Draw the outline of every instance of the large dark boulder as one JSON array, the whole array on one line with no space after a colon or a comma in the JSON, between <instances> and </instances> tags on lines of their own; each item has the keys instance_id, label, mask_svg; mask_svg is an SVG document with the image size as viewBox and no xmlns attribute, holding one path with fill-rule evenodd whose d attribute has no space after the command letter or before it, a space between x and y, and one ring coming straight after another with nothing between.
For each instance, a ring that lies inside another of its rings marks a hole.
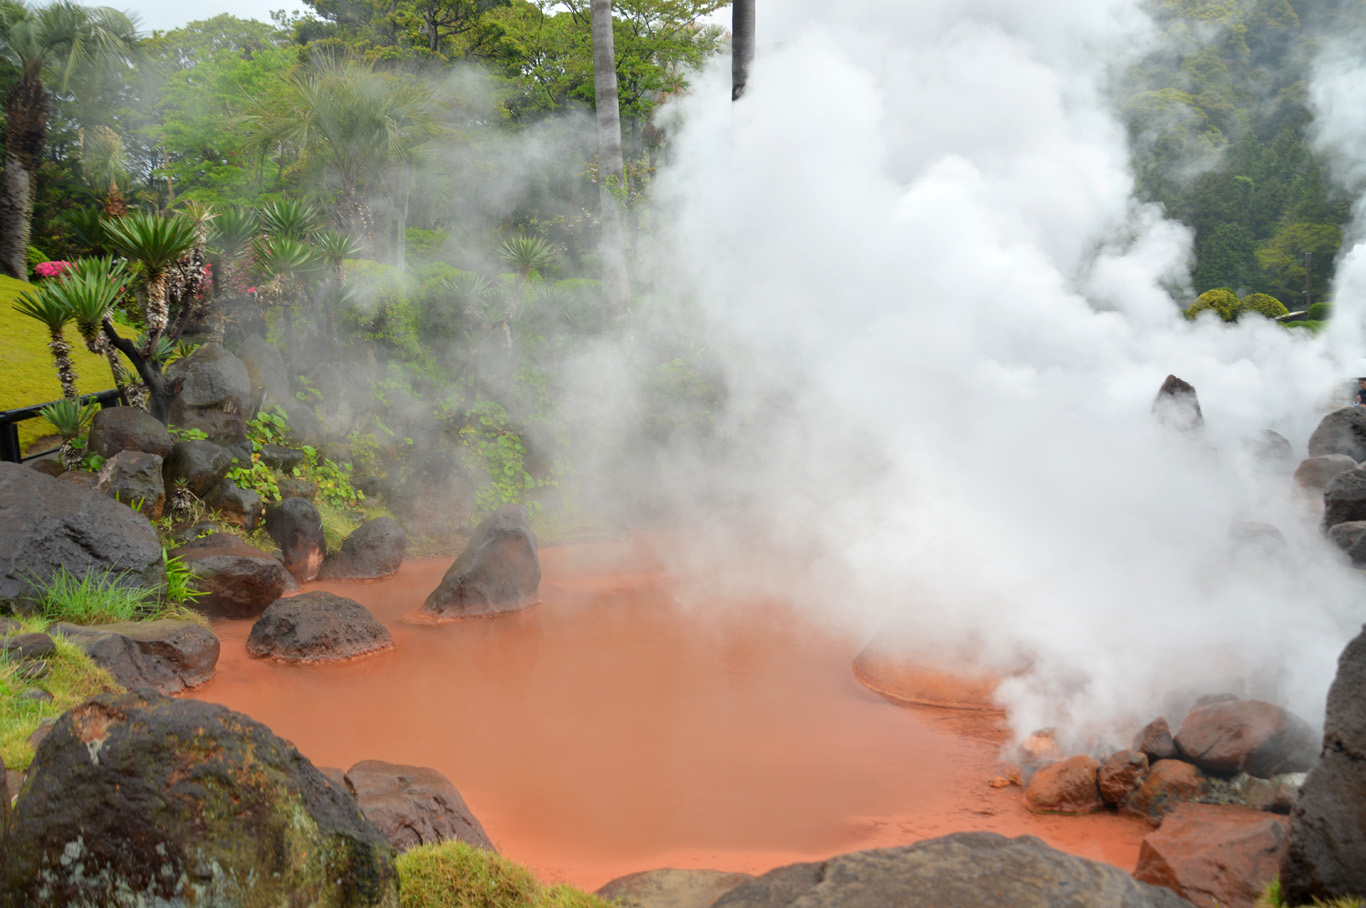
<instances>
[{"instance_id":1,"label":"large dark boulder","mask_svg":"<svg viewBox=\"0 0 1366 908\"><path fill-rule=\"evenodd\" d=\"M195 575L194 586L206 594L190 604L194 609L212 617L239 618L255 618L285 592L288 574L283 565L272 556L231 535L219 533L195 539L172 551Z\"/></svg>"},{"instance_id":2,"label":"large dark boulder","mask_svg":"<svg viewBox=\"0 0 1366 908\"><path fill-rule=\"evenodd\" d=\"M319 511L308 499L293 496L267 508L265 516L265 529L280 548L285 567L299 582L315 580L321 570L326 552L326 544Z\"/></svg>"},{"instance_id":3,"label":"large dark boulder","mask_svg":"<svg viewBox=\"0 0 1366 908\"><path fill-rule=\"evenodd\" d=\"M1187 714L1175 737L1175 742L1186 759L1207 773L1230 776L1243 772L1264 779L1280 774L1307 771L1317 757L1318 743L1312 730L1306 722L1278 706L1263 701L1231 699L1196 707Z\"/></svg>"},{"instance_id":4,"label":"large dark boulder","mask_svg":"<svg viewBox=\"0 0 1366 908\"><path fill-rule=\"evenodd\" d=\"M213 411L248 418L252 415L251 408L252 398L250 377L243 362L219 344L207 343L200 346L189 356L177 361L166 370L168 380L184 379L184 384L172 407L171 420L179 425L185 416Z\"/></svg>"},{"instance_id":5,"label":"large dark boulder","mask_svg":"<svg viewBox=\"0 0 1366 908\"><path fill-rule=\"evenodd\" d=\"M1339 659L1337 673L1328 695L1321 757L1308 774L1291 814L1289 850L1280 872L1281 890L1285 904L1298 905L1341 897L1366 898L1366 629L1346 646Z\"/></svg>"},{"instance_id":6,"label":"large dark boulder","mask_svg":"<svg viewBox=\"0 0 1366 908\"><path fill-rule=\"evenodd\" d=\"M476 486L459 454L446 445L431 445L422 447L399 464L390 483L389 496L392 509L410 534L421 537L446 538L468 524L473 513L476 500Z\"/></svg>"},{"instance_id":7,"label":"large dark boulder","mask_svg":"<svg viewBox=\"0 0 1366 908\"><path fill-rule=\"evenodd\" d=\"M1361 567L1366 564L1366 520L1359 520L1336 524L1329 529L1327 534L1329 541L1347 554L1354 566Z\"/></svg>"},{"instance_id":8,"label":"large dark boulder","mask_svg":"<svg viewBox=\"0 0 1366 908\"><path fill-rule=\"evenodd\" d=\"M108 458L122 451L138 451L155 454L164 458L169 454L173 443L168 431L162 423L145 411L134 407L108 407L97 412L91 424L87 443L89 452Z\"/></svg>"},{"instance_id":9,"label":"large dark boulder","mask_svg":"<svg viewBox=\"0 0 1366 908\"><path fill-rule=\"evenodd\" d=\"M236 351L236 355L246 368L253 398L260 401L261 410L268 411L277 406L285 407L294 400L283 356L280 350L259 335L253 334L243 339Z\"/></svg>"},{"instance_id":10,"label":"large dark boulder","mask_svg":"<svg viewBox=\"0 0 1366 908\"><path fill-rule=\"evenodd\" d=\"M242 489L230 480L225 479L211 490L204 499L205 503L225 521L242 528L248 532L252 532L260 522L263 506L262 498L258 493L250 489Z\"/></svg>"},{"instance_id":11,"label":"large dark boulder","mask_svg":"<svg viewBox=\"0 0 1366 908\"><path fill-rule=\"evenodd\" d=\"M1333 454L1307 458L1299 463L1294 473L1295 481L1302 487L1308 490L1321 492L1334 478L1343 473L1357 468L1357 462L1347 455Z\"/></svg>"},{"instance_id":12,"label":"large dark boulder","mask_svg":"<svg viewBox=\"0 0 1366 908\"><path fill-rule=\"evenodd\" d=\"M396 849L403 851L419 845L455 840L492 851L494 847L477 818L470 812L458 790L445 776L433 769L370 760L357 763L345 774L345 781L366 817L381 831Z\"/></svg>"},{"instance_id":13,"label":"large dark boulder","mask_svg":"<svg viewBox=\"0 0 1366 908\"><path fill-rule=\"evenodd\" d=\"M325 362L309 370L308 378L321 397L315 409L326 437L330 439L343 438L367 420L376 405L368 376L353 364L341 362Z\"/></svg>"},{"instance_id":14,"label":"large dark boulder","mask_svg":"<svg viewBox=\"0 0 1366 908\"><path fill-rule=\"evenodd\" d=\"M90 488L52 478L17 464L0 463L0 604L14 604L30 597L34 584L47 582L62 569L79 577L90 571L105 574L116 584L160 588L165 577L161 544L148 518Z\"/></svg>"},{"instance_id":15,"label":"large dark boulder","mask_svg":"<svg viewBox=\"0 0 1366 908\"><path fill-rule=\"evenodd\" d=\"M1366 407L1349 407L1335 411L1324 416L1308 441L1308 453L1311 458L1335 454L1346 455L1357 463L1366 460Z\"/></svg>"},{"instance_id":16,"label":"large dark boulder","mask_svg":"<svg viewBox=\"0 0 1366 908\"><path fill-rule=\"evenodd\" d=\"M375 579L392 575L399 570L406 552L407 538L402 528L393 518L385 516L367 521L346 538L338 552L326 559L320 576L324 579Z\"/></svg>"},{"instance_id":17,"label":"large dark boulder","mask_svg":"<svg viewBox=\"0 0 1366 908\"><path fill-rule=\"evenodd\" d=\"M228 449L207 440L187 440L176 443L163 464L163 481L167 489L173 489L182 484L196 497L205 498L224 480L231 466L232 457Z\"/></svg>"},{"instance_id":18,"label":"large dark boulder","mask_svg":"<svg viewBox=\"0 0 1366 908\"><path fill-rule=\"evenodd\" d=\"M504 506L479 525L470 541L421 608L421 612L439 617L464 617L494 614L528 607L539 602L538 590L541 577L536 538L530 529L527 510L521 506Z\"/></svg>"},{"instance_id":19,"label":"large dark boulder","mask_svg":"<svg viewBox=\"0 0 1366 908\"><path fill-rule=\"evenodd\" d=\"M99 472L96 489L121 503L130 507L152 520L160 519L166 496L162 473L163 461L159 455L142 452L123 451L108 459Z\"/></svg>"},{"instance_id":20,"label":"large dark boulder","mask_svg":"<svg viewBox=\"0 0 1366 908\"><path fill-rule=\"evenodd\" d=\"M901 847L848 853L822 862L787 865L736 887L716 901L715 908L879 908L904 905L949 908L1190 908L1190 903L1166 889L1139 883L1119 868L1058 852L1030 835L1012 839L993 833L968 831Z\"/></svg>"},{"instance_id":21,"label":"large dark boulder","mask_svg":"<svg viewBox=\"0 0 1366 908\"><path fill-rule=\"evenodd\" d=\"M212 678L220 652L220 641L210 629L191 621L163 619L155 621L116 623L94 626L59 623L51 628L78 646L99 666L109 672L118 683L128 689L149 687L163 694L174 694L204 684Z\"/></svg>"},{"instance_id":22,"label":"large dark boulder","mask_svg":"<svg viewBox=\"0 0 1366 908\"><path fill-rule=\"evenodd\" d=\"M393 641L387 629L363 606L353 600L322 591L315 591L280 599L266 608L253 626L245 646L252 655L284 661L315 663L342 661L392 649Z\"/></svg>"},{"instance_id":23,"label":"large dark boulder","mask_svg":"<svg viewBox=\"0 0 1366 908\"><path fill-rule=\"evenodd\" d=\"M723 895L745 882L755 878L749 874L702 869L661 868L626 875L612 880L598 889L594 894L615 904L626 906L648 906L652 908L710 908Z\"/></svg>"},{"instance_id":24,"label":"large dark boulder","mask_svg":"<svg viewBox=\"0 0 1366 908\"><path fill-rule=\"evenodd\" d=\"M321 774L293 746L250 718L217 705L141 692L96 697L62 716L39 746L4 835L0 903L5 908L86 905L229 906L290 905L398 908L399 900L393 848L363 815L350 797Z\"/></svg>"},{"instance_id":25,"label":"large dark boulder","mask_svg":"<svg viewBox=\"0 0 1366 908\"><path fill-rule=\"evenodd\" d=\"M1337 524L1356 521L1366 520L1366 469L1357 468L1340 474L1332 479L1323 491L1324 511L1321 525L1323 530L1327 531Z\"/></svg>"}]
</instances>

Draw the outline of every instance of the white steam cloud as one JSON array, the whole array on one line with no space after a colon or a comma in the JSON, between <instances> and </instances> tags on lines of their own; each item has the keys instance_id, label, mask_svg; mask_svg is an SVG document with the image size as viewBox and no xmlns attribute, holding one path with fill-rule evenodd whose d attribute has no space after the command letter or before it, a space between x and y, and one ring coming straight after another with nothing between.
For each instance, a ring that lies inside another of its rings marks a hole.
<instances>
[{"instance_id":1,"label":"white steam cloud","mask_svg":"<svg viewBox=\"0 0 1366 908\"><path fill-rule=\"evenodd\" d=\"M1026 5L1004 0L944 0L913 4L779 0L764 4L760 52L744 103L730 106L723 66L701 78L688 99L672 167L658 181L660 204L674 226L671 284L691 288L707 316L714 346L727 364L729 457L720 463L679 452L678 498L689 498L698 479L733 490L735 507L705 516L711 544L684 552L712 591L740 589L794 600L863 641L889 622L948 652L969 644L984 663L1031 665L999 690L1017 732L1058 725L1078 743L1159 714L1168 692L1228 690L1275 700L1318 722L1339 651L1365 618L1359 577L1321 540L1314 505L1292 491L1288 468L1267 471L1251 452L1262 429L1279 431L1304 457L1304 444L1345 373L1318 342L1265 321L1186 323L1170 299L1190 270L1189 231L1132 199L1125 136L1100 91L1107 70L1143 49L1149 28L1130 0L1082 0ZM1162 426L1149 413L1155 393L1169 372L1196 385L1208 426L1198 438ZM1274 524L1288 542L1275 556L1230 530L1247 520Z\"/></svg>"}]
</instances>

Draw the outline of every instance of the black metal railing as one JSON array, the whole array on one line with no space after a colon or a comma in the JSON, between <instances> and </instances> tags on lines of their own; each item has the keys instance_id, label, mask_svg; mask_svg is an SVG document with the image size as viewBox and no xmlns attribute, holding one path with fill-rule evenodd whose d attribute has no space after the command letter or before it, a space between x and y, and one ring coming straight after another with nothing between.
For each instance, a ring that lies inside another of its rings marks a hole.
<instances>
[{"instance_id":1,"label":"black metal railing","mask_svg":"<svg viewBox=\"0 0 1366 908\"><path fill-rule=\"evenodd\" d=\"M18 424L26 420L40 417L39 411L54 401L26 407L0 411L0 461L18 463L48 455L58 450L57 448L30 454L26 456L21 453L18 434ZM111 389L105 391L83 395L77 399L84 403L92 400L99 403L102 409L120 401L118 389Z\"/></svg>"}]
</instances>

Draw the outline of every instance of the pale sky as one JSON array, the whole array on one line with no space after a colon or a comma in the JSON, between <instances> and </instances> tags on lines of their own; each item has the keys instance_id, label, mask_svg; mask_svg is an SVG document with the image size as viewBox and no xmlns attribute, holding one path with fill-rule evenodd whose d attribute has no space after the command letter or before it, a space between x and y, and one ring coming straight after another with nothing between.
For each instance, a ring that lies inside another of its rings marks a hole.
<instances>
[{"instance_id":1,"label":"pale sky","mask_svg":"<svg viewBox=\"0 0 1366 908\"><path fill-rule=\"evenodd\" d=\"M229 13L240 18L271 22L270 11L281 9L292 12L302 12L309 8L299 0L136 0L132 3L121 3L116 0L101 0L104 4L138 16L140 32L148 35L155 30L165 31L180 27L190 22L212 18L223 13Z\"/></svg>"}]
</instances>

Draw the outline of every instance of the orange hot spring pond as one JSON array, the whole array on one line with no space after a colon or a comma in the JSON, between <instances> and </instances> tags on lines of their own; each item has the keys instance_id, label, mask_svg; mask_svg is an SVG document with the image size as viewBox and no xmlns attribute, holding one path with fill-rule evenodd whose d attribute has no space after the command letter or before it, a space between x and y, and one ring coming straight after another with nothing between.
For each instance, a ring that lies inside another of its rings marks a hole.
<instances>
[{"instance_id":1,"label":"orange hot spring pond","mask_svg":"<svg viewBox=\"0 0 1366 908\"><path fill-rule=\"evenodd\" d=\"M663 866L763 872L778 865L971 830L1036 835L1060 849L1132 870L1146 826L1114 815L1071 818L1030 815L1023 807L1019 788L992 789L987 781L999 773L1000 732L981 713L896 706L857 683L850 666L861 645L823 632L777 602L732 601L682 604L673 581L639 543L594 543L542 549L542 605L519 613L433 625L416 618L416 610L441 578L451 559L415 560L387 581L309 584L364 603L394 635L393 651L335 666L288 666L251 658L244 648L251 621L217 623L223 648L216 678L190 696L245 712L291 741L317 765L348 768L364 758L434 767L452 780L502 853L533 868L543 879L593 888L626 873Z\"/></svg>"}]
</instances>

